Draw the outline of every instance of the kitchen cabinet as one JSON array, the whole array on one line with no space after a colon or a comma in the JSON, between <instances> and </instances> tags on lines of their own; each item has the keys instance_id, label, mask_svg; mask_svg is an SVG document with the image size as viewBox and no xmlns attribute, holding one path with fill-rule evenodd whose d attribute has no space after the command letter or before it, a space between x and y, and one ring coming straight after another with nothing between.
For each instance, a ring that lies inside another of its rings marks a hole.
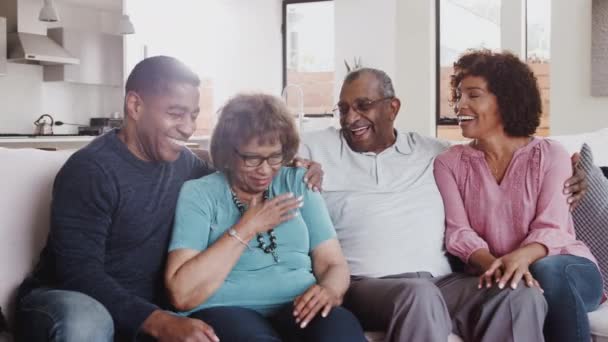
<instances>
[{"instance_id":1,"label":"kitchen cabinet","mask_svg":"<svg viewBox=\"0 0 608 342\"><path fill-rule=\"evenodd\" d=\"M6 75L7 71L7 33L6 18L0 17L0 75Z\"/></svg>"},{"instance_id":2,"label":"kitchen cabinet","mask_svg":"<svg viewBox=\"0 0 608 342\"><path fill-rule=\"evenodd\" d=\"M103 33L62 28L53 28L48 30L47 36L54 40L76 58L80 59L80 65L59 65L45 66L43 72L45 81L59 81L98 85L103 85L121 87L123 83L123 40L122 36Z\"/></svg>"}]
</instances>

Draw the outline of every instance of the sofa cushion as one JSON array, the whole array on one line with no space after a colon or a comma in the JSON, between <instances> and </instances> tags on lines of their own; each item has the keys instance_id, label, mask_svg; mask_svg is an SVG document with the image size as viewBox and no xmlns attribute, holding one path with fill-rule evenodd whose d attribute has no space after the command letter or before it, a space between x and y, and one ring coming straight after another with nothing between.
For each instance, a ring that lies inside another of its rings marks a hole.
<instances>
[{"instance_id":1,"label":"sofa cushion","mask_svg":"<svg viewBox=\"0 0 608 342\"><path fill-rule=\"evenodd\" d=\"M0 148L0 188L2 192L0 199L0 268L2 272L2 281L0 281L0 306L7 317L9 325L11 325L16 290L24 278L31 270L34 264L38 259L38 255L46 240L49 225L51 190L55 175L71 153L62 151L52 152L33 149L12 149Z\"/></svg>"},{"instance_id":2,"label":"sofa cushion","mask_svg":"<svg viewBox=\"0 0 608 342\"><path fill-rule=\"evenodd\" d=\"M580 151L583 144L584 143L588 144L590 148L594 151L595 165L602 166L608 166L608 148L606 148L608 141L608 128L604 128L597 131L582 134L551 136L550 138L559 142L563 145L570 154Z\"/></svg>"},{"instance_id":3,"label":"sofa cushion","mask_svg":"<svg viewBox=\"0 0 608 342\"><path fill-rule=\"evenodd\" d=\"M592 338L593 342L608 342L608 302L604 302L597 310L588 314L590 326L590 330L592 334Z\"/></svg>"},{"instance_id":4,"label":"sofa cushion","mask_svg":"<svg viewBox=\"0 0 608 342\"><path fill-rule=\"evenodd\" d=\"M591 149L587 144L582 144L580 166L587 173L588 188L587 192L573 213L573 216L577 237L587 244L596 258L600 267L604 281L604 291L608 293L608 180L603 174L599 167L595 166Z\"/></svg>"},{"instance_id":5,"label":"sofa cushion","mask_svg":"<svg viewBox=\"0 0 608 342\"><path fill-rule=\"evenodd\" d=\"M365 331L365 336L368 342L384 342L385 340L385 334L384 332L376 331ZM448 341L446 342L462 342L462 339L458 336L452 333L448 337Z\"/></svg>"}]
</instances>

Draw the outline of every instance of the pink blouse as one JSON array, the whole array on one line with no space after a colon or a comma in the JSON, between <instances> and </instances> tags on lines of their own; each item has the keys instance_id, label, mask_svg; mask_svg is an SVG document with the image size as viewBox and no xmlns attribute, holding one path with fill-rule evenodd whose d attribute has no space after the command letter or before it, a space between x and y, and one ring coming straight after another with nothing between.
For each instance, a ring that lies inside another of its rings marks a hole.
<instances>
[{"instance_id":1,"label":"pink blouse","mask_svg":"<svg viewBox=\"0 0 608 342\"><path fill-rule=\"evenodd\" d=\"M534 138L531 142L516 151L507 169L502 182L498 184L486 163L483 152L466 145L456 145L437 157L434 164L434 174L444 202L446 218L446 247L449 252L467 263L472 253L480 249L488 249L494 256L499 257L511 252L520 247L536 242L546 246L549 255L569 254L587 258L598 264L589 249L583 242L576 240L574 228L567 201L567 196L563 194L564 183L572 174L570 157L565 149L557 142L546 139Z\"/></svg>"}]
</instances>

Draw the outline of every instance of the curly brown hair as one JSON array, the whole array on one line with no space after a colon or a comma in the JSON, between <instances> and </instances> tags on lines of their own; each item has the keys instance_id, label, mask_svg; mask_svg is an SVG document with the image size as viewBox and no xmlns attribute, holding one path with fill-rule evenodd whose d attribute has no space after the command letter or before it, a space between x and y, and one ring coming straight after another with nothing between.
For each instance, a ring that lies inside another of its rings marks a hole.
<instances>
[{"instance_id":1,"label":"curly brown hair","mask_svg":"<svg viewBox=\"0 0 608 342\"><path fill-rule=\"evenodd\" d=\"M528 66L512 53L506 52L495 52L485 49L479 50L467 50L454 64L454 73L451 77L451 103L456 104L458 99L457 87L466 76L475 76L484 78L487 83L488 90L496 96L499 111L505 131L509 136L521 137L533 135L540 123L540 117L542 110L541 99L536 77Z\"/></svg>"},{"instance_id":2,"label":"curly brown hair","mask_svg":"<svg viewBox=\"0 0 608 342\"><path fill-rule=\"evenodd\" d=\"M215 168L231 177L230 169L235 167L237 159L236 150L256 137L260 144L273 144L278 141L282 146L282 151L285 163L291 161L297 152L299 145L299 137L293 117L282 100L274 96L263 94L239 94L229 100L219 111L219 118L211 136L210 151L212 161Z\"/></svg>"}]
</instances>

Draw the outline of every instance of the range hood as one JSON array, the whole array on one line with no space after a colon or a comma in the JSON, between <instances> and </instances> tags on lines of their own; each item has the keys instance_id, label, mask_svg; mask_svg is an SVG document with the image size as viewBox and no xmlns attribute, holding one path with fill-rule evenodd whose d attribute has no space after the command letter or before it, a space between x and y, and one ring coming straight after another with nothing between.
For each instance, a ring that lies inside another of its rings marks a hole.
<instances>
[{"instance_id":1,"label":"range hood","mask_svg":"<svg viewBox=\"0 0 608 342\"><path fill-rule=\"evenodd\" d=\"M17 32L7 34L7 42L8 60L13 62L30 63L35 63L45 65L72 64L79 64L79 60L71 55L57 43L46 36L37 34Z\"/></svg>"},{"instance_id":2,"label":"range hood","mask_svg":"<svg viewBox=\"0 0 608 342\"><path fill-rule=\"evenodd\" d=\"M47 36L47 26L38 20L38 12L40 8L28 0L0 0L0 16L7 18L7 59L12 62L47 65L70 64L79 64L79 60L73 56L56 42Z\"/></svg>"}]
</instances>

